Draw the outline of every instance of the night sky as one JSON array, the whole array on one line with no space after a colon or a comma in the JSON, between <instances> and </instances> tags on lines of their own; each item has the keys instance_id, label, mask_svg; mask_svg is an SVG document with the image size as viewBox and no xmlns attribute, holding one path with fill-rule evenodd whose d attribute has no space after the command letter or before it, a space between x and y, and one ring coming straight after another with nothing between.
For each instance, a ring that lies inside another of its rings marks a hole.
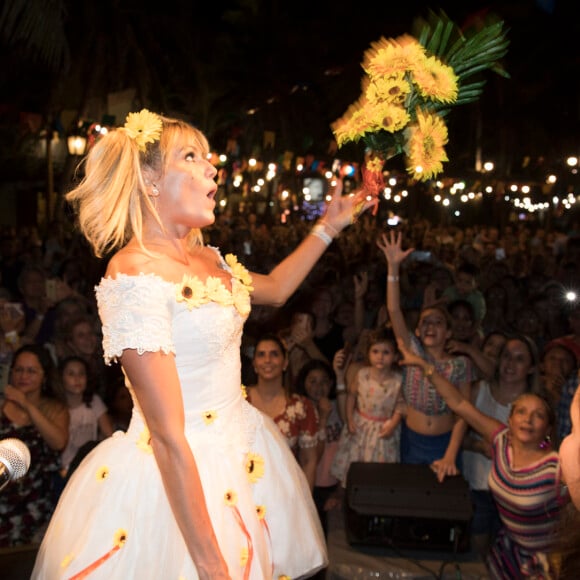
<instances>
[{"instance_id":1,"label":"night sky","mask_svg":"<svg viewBox=\"0 0 580 580\"><path fill-rule=\"evenodd\" d=\"M580 109L578 95L578 3L560 0L455 1L432 4L416 1L367 3L341 0L229 0L223 3L168 0L151 7L135 0L109 0L81 2L59 0L65 10L53 21L54 15L41 14L39 27L63 55L62 61L50 66L39 57L34 47L3 34L1 61L5 80L0 101L25 111L56 115L63 109L89 110L89 98L137 85L140 104L155 110L186 115L196 122L219 147L233 135L247 146L260 141L264 130L275 131L279 148L323 154L331 138L330 125L360 93L361 57L372 41L409 32L416 17L427 16L429 9L443 9L460 26L477 14L494 14L505 21L511 45L504 64L512 79L487 74L487 86L479 103L453 115L450 125L455 160L472 145L474 111L484 123L482 140L487 148L501 147L515 158L510 163L516 167L524 155L558 157L577 146ZM31 10L46 3L40 0L13 0Z\"/></svg>"}]
</instances>

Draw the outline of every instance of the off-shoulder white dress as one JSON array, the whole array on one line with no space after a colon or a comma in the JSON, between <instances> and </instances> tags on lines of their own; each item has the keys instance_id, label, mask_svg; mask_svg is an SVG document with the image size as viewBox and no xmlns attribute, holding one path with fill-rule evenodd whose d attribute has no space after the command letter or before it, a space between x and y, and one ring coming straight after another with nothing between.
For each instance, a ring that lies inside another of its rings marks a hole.
<instances>
[{"instance_id":1,"label":"off-shoulder white dress","mask_svg":"<svg viewBox=\"0 0 580 580\"><path fill-rule=\"evenodd\" d=\"M195 457L213 526L232 579L304 578L327 564L325 542L306 479L275 423L246 402L240 379L240 346L243 324L249 312L248 282L234 258L221 264L233 275L231 292L216 277L205 281L190 277L178 285L151 274L103 279L96 290L103 327L105 357L108 362L119 357L124 349L135 349L140 353L159 350L175 358L183 395L186 435ZM118 432L98 445L77 468L61 497L39 551L32 579L191 580L199 578L175 521L149 441L149 432L134 395L134 413L127 433Z\"/></svg>"}]
</instances>

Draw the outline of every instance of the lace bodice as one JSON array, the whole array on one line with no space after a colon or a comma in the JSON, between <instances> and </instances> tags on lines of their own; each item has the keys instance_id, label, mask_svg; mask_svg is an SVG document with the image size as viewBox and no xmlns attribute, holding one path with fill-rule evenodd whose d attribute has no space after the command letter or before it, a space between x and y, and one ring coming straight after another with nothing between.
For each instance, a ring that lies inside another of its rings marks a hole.
<instances>
[{"instance_id":1,"label":"lace bodice","mask_svg":"<svg viewBox=\"0 0 580 580\"><path fill-rule=\"evenodd\" d=\"M141 274L136 276L120 274L114 279L104 278L96 289L97 301L102 322L104 356L107 363L119 358L124 349L135 349L139 354L162 351L167 354L173 354L181 384L186 414L222 408L240 396L240 346L242 330L249 308L249 282L224 262L224 268L233 274L231 291L213 277L203 282L193 277L185 277L181 283L169 282L154 274Z\"/></svg>"}]
</instances>

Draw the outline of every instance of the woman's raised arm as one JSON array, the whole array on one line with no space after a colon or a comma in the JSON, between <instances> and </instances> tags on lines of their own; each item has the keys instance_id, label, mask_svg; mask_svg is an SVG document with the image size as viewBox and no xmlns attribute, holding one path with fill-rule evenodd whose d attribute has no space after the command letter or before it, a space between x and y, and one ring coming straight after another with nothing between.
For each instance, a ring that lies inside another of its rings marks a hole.
<instances>
[{"instance_id":1,"label":"woman's raised arm","mask_svg":"<svg viewBox=\"0 0 580 580\"><path fill-rule=\"evenodd\" d=\"M413 247L402 251L402 235L400 232L396 233L391 231L389 235L383 233L381 237L377 240L377 245L383 252L388 263L387 288L387 297L386 295L387 308L391 324L398 341L402 341L407 346L410 342L410 333L401 308L400 297L400 267L405 258L413 251Z\"/></svg>"},{"instance_id":2,"label":"woman's raised arm","mask_svg":"<svg viewBox=\"0 0 580 580\"><path fill-rule=\"evenodd\" d=\"M368 195L365 190L360 190L353 195L341 196L342 184L338 182L329 205L323 217L317 222L312 231L291 254L282 261L267 275L252 273L254 291L252 295L253 302L257 304L283 305L303 281L335 237L346 227L351 224L360 214L378 203L377 199L367 200Z\"/></svg>"}]
</instances>

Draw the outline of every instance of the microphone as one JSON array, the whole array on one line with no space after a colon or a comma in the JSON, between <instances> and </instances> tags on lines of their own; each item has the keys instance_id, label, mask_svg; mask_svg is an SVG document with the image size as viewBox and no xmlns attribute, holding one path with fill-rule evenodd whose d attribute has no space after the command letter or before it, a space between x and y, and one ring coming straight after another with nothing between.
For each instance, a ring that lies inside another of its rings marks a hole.
<instances>
[{"instance_id":1,"label":"microphone","mask_svg":"<svg viewBox=\"0 0 580 580\"><path fill-rule=\"evenodd\" d=\"M21 440L14 438L0 440L0 491L11 481L16 480L24 476L28 471L30 464L30 452L26 444Z\"/></svg>"}]
</instances>

